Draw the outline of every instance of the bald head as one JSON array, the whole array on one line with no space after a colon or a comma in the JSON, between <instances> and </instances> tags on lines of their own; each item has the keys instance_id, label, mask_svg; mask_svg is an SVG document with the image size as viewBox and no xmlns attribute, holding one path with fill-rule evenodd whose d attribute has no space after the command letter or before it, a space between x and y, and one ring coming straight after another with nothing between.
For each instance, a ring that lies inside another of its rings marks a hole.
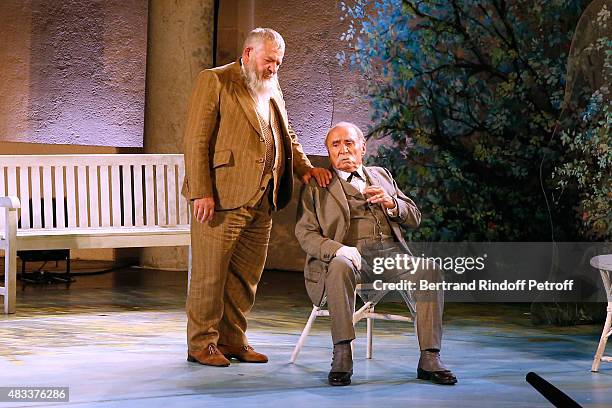
<instances>
[{"instance_id":1,"label":"bald head","mask_svg":"<svg viewBox=\"0 0 612 408\"><path fill-rule=\"evenodd\" d=\"M338 132L352 132L365 144L365 138L362 131L355 124L348 122L338 122L332 127L328 130L325 139L325 144L327 148L331 133L332 134Z\"/></svg>"}]
</instances>

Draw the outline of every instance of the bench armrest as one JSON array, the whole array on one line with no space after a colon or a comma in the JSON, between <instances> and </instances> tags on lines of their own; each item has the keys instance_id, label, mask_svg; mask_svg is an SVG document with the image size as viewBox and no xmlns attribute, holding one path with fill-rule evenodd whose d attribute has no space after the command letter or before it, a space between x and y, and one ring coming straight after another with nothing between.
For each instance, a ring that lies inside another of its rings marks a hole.
<instances>
[{"instance_id":1,"label":"bench armrest","mask_svg":"<svg viewBox=\"0 0 612 408\"><path fill-rule=\"evenodd\" d=\"M9 209L15 209L20 208L20 201L18 197L14 196L0 196L0 207L5 207Z\"/></svg>"}]
</instances>

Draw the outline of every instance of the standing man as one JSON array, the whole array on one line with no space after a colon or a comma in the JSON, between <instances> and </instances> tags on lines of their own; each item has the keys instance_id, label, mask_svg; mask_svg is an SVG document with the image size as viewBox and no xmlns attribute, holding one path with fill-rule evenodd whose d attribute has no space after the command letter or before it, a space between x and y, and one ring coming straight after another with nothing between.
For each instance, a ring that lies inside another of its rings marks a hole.
<instances>
[{"instance_id":1,"label":"standing man","mask_svg":"<svg viewBox=\"0 0 612 408\"><path fill-rule=\"evenodd\" d=\"M304 273L307 291L314 305L320 305L326 295L332 329L333 358L328 380L330 385L350 385L353 366L350 343L355 337L353 322L355 284L380 279L390 283L405 280L416 282L423 278L433 283L439 279L439 271L434 269L402 270L389 270L380 275L373 271L373 258L393 257L398 253L410 254L399 225L415 228L420 224L421 214L414 202L400 191L390 173L381 167L364 167L361 162L366 151L364 136L360 129L352 123L340 122L330 129L326 137L326 145L335 175L327 188L320 188L310 182L302 192L296 227L296 236L307 255ZM451 385L458 382L452 372L445 367L440 358L442 330L443 291L416 291L416 330L421 353L417 369L418 378L441 384Z\"/></svg>"},{"instance_id":2,"label":"standing man","mask_svg":"<svg viewBox=\"0 0 612 408\"><path fill-rule=\"evenodd\" d=\"M284 208L291 198L294 171L305 184L313 176L322 187L332 178L327 169L313 168L288 121L284 102L277 78L277 72L284 56L285 44L280 34L270 28L257 28L249 33L245 41L242 56L238 61L218 68L203 70L198 76L190 98L185 138L185 160L186 174L182 192L192 203L191 235L192 269L186 308L187 314L188 361L213 366L229 366L231 357L243 362L265 363L269 359L249 346L245 333L247 328L246 315L254 304L256 289L264 267L271 228L271 211Z\"/></svg>"}]
</instances>

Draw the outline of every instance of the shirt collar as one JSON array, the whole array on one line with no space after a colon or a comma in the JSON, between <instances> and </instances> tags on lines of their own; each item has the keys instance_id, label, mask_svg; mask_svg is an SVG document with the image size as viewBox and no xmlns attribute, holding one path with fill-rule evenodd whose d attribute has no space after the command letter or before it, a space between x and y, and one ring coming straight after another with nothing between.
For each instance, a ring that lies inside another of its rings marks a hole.
<instances>
[{"instance_id":1,"label":"shirt collar","mask_svg":"<svg viewBox=\"0 0 612 408\"><path fill-rule=\"evenodd\" d=\"M351 174L350 172L347 172L334 168L339 177L346 181ZM358 174L362 177L363 180L366 180L365 174L363 169L363 165L359 165L359 166L356 170Z\"/></svg>"}]
</instances>

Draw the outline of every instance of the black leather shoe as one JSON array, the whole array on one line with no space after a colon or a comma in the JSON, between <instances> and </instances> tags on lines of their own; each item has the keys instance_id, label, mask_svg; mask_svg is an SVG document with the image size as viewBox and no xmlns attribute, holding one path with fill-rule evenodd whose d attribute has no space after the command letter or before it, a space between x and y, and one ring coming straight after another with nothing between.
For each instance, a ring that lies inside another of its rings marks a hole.
<instances>
[{"instance_id":1,"label":"black leather shoe","mask_svg":"<svg viewBox=\"0 0 612 408\"><path fill-rule=\"evenodd\" d=\"M331 366L332 366L331 370L328 375L328 383L333 386L346 386L351 384L351 378L353 371L352 350L351 352L350 342L338 344L334 345L332 362Z\"/></svg>"},{"instance_id":2,"label":"black leather shoe","mask_svg":"<svg viewBox=\"0 0 612 408\"><path fill-rule=\"evenodd\" d=\"M427 371L418 367L417 372L417 378L420 379L430 381L436 384L447 385L453 385L457 383L457 380L450 370L438 371Z\"/></svg>"},{"instance_id":3,"label":"black leather shoe","mask_svg":"<svg viewBox=\"0 0 612 408\"><path fill-rule=\"evenodd\" d=\"M442 363L440 356L439 351L435 350L422 350L417 369L417 378L420 379L430 381L437 384L448 385L453 385L457 383L457 379L449 369Z\"/></svg>"},{"instance_id":4,"label":"black leather shoe","mask_svg":"<svg viewBox=\"0 0 612 408\"><path fill-rule=\"evenodd\" d=\"M353 372L352 370L349 372L335 372L331 371L328 375L328 383L333 386L346 386L351 384L351 377Z\"/></svg>"}]
</instances>

